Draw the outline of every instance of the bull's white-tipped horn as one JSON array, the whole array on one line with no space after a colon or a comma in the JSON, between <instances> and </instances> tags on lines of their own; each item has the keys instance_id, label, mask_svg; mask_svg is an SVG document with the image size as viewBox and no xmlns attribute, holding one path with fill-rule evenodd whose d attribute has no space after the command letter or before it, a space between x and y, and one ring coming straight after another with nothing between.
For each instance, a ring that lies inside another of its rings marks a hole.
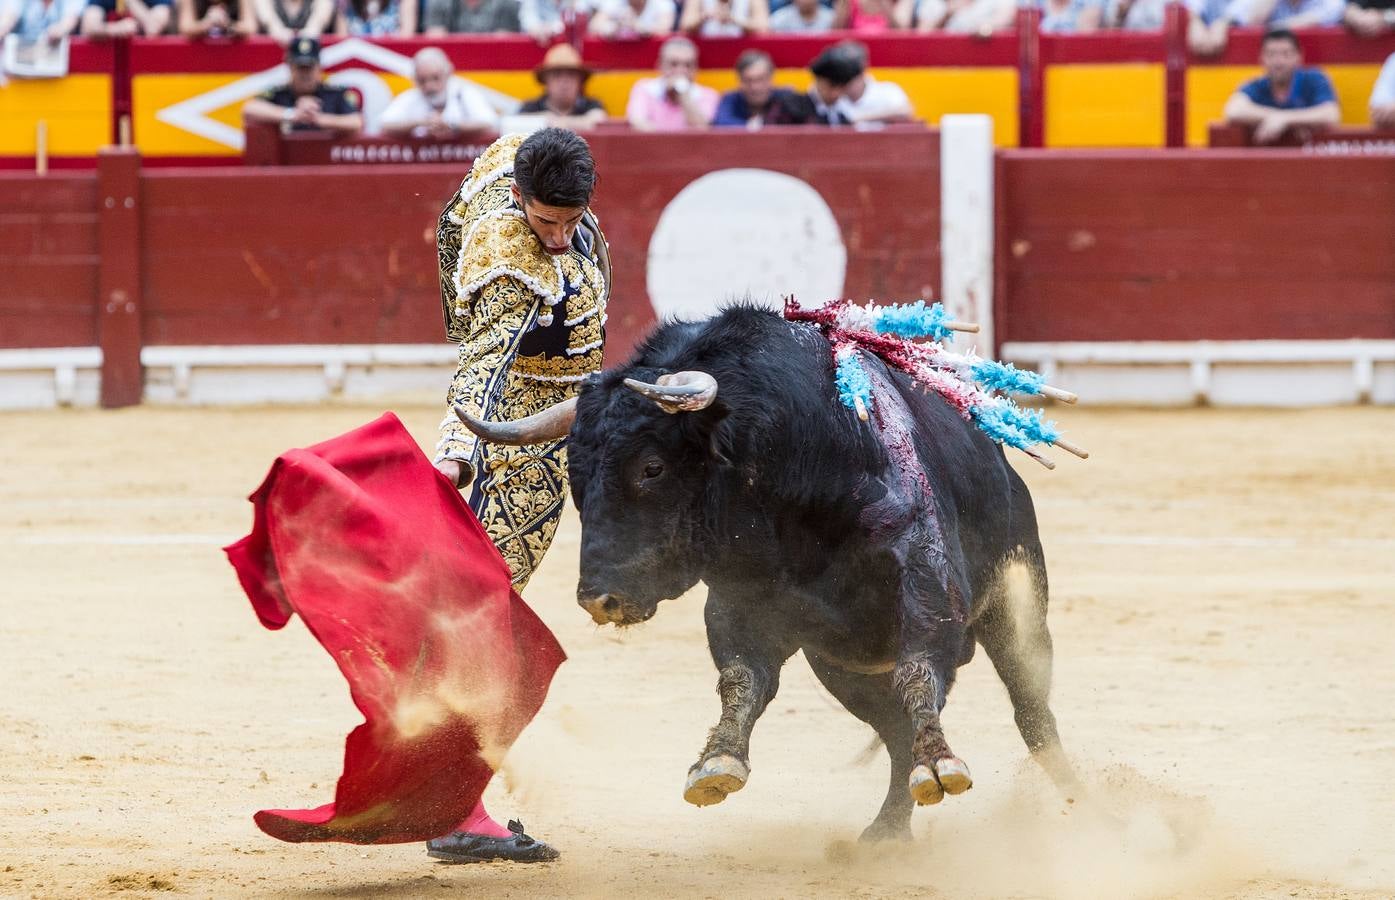
<instances>
[{"instance_id":1,"label":"bull's white-tipped horn","mask_svg":"<svg viewBox=\"0 0 1395 900\"><path fill-rule=\"evenodd\" d=\"M655 384L628 378L624 379L625 386L654 402L667 413L698 411L711 405L717 397L718 384L715 378L707 373L699 371L684 371L661 376Z\"/></svg>"},{"instance_id":2,"label":"bull's white-tipped horn","mask_svg":"<svg viewBox=\"0 0 1395 900\"><path fill-rule=\"evenodd\" d=\"M567 435L576 416L577 398L570 398L532 415L518 420L491 422L477 419L461 406L454 406L455 414L469 430L485 441L498 444L517 446L549 442L561 439Z\"/></svg>"}]
</instances>

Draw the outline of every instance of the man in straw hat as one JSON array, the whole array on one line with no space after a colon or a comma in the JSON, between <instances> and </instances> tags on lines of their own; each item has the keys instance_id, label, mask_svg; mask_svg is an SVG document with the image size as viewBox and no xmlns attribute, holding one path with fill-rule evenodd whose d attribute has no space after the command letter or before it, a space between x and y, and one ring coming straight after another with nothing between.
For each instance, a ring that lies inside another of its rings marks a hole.
<instances>
[{"instance_id":1,"label":"man in straw hat","mask_svg":"<svg viewBox=\"0 0 1395 900\"><path fill-rule=\"evenodd\" d=\"M546 114L550 125L581 131L587 130L608 117L601 103L583 94L585 84L591 73L576 49L569 44L559 43L548 50L542 62L533 72L545 91L542 95L523 104L518 112L526 114Z\"/></svg>"}]
</instances>

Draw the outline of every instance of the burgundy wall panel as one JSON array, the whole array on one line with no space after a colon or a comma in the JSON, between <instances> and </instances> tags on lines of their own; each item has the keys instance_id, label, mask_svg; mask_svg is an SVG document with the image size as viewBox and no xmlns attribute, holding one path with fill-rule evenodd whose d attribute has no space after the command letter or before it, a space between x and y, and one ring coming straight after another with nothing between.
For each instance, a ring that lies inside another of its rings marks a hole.
<instances>
[{"instance_id":1,"label":"burgundy wall panel","mask_svg":"<svg viewBox=\"0 0 1395 900\"><path fill-rule=\"evenodd\" d=\"M448 167L415 167L406 171L346 169L236 169L213 172L180 170L148 171L143 181L144 227L145 342L151 344L397 343L442 340L433 231L438 214L464 173Z\"/></svg>"},{"instance_id":2,"label":"burgundy wall panel","mask_svg":"<svg viewBox=\"0 0 1395 900\"><path fill-rule=\"evenodd\" d=\"M768 169L799 177L819 192L840 225L848 258L844 294L857 299L915 299L927 290L939 293L939 134L917 129L874 134L811 132L798 129L768 129L757 134L639 135L597 136L592 142L601 179L595 205L611 245L614 270L607 353L608 360L620 360L655 321L646 286L648 243L663 210L684 187L705 173L733 167ZM806 304L835 298L801 297Z\"/></svg>"},{"instance_id":3,"label":"burgundy wall panel","mask_svg":"<svg viewBox=\"0 0 1395 900\"><path fill-rule=\"evenodd\" d=\"M1046 152L1012 151L1005 154L1002 167L1006 288L1000 295L1003 341L1075 341L1395 338L1395 158L1320 158L1284 151Z\"/></svg>"},{"instance_id":4,"label":"burgundy wall panel","mask_svg":"<svg viewBox=\"0 0 1395 900\"><path fill-rule=\"evenodd\" d=\"M0 348L25 348L89 346L97 343L95 317L97 261L95 196L96 190L94 173L45 175L0 173Z\"/></svg>"}]
</instances>

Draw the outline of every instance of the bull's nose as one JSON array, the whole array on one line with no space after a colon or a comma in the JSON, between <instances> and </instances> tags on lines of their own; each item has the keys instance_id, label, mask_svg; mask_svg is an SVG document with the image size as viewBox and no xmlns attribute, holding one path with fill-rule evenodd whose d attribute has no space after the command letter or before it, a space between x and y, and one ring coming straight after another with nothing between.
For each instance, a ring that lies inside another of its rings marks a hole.
<instances>
[{"instance_id":1,"label":"bull's nose","mask_svg":"<svg viewBox=\"0 0 1395 900\"><path fill-rule=\"evenodd\" d=\"M617 595L607 593L595 595L578 594L578 604L591 615L594 621L601 625L619 621L622 616L622 601Z\"/></svg>"}]
</instances>

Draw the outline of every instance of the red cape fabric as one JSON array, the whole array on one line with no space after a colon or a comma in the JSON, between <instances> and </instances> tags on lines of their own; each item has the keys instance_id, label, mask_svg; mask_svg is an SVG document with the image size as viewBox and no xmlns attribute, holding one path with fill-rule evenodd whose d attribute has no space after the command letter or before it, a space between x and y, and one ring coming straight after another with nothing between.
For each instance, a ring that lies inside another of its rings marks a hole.
<instances>
[{"instance_id":1,"label":"red cape fabric","mask_svg":"<svg viewBox=\"0 0 1395 900\"><path fill-rule=\"evenodd\" d=\"M284 841L341 841L364 844L422 841L450 832L471 810L504 754L542 704L554 672L566 657L552 634L511 588L509 569L458 492L433 467L395 416L390 414L319 446L283 453L251 499L256 509L252 534L225 549L260 620L268 629L281 629L295 612L337 663L365 720L347 738L344 765L333 802L314 809L260 811L254 817L261 830Z\"/></svg>"}]
</instances>

